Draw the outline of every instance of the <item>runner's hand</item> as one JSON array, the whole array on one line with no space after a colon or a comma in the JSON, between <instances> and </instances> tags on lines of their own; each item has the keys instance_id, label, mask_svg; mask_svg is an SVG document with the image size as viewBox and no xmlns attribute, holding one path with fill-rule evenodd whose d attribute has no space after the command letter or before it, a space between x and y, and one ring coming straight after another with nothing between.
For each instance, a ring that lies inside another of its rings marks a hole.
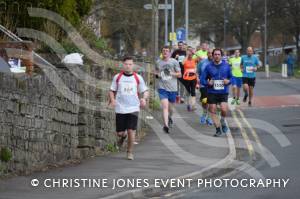
<instances>
[{"instance_id":1,"label":"runner's hand","mask_svg":"<svg viewBox=\"0 0 300 199\"><path fill-rule=\"evenodd\" d=\"M114 108L116 104L116 103L115 99L109 101L109 106L112 108Z\"/></svg>"},{"instance_id":2,"label":"runner's hand","mask_svg":"<svg viewBox=\"0 0 300 199\"><path fill-rule=\"evenodd\" d=\"M227 85L231 82L227 79L225 79L223 80L225 85Z\"/></svg>"},{"instance_id":3,"label":"runner's hand","mask_svg":"<svg viewBox=\"0 0 300 199\"><path fill-rule=\"evenodd\" d=\"M208 83L209 86L213 86L214 83L213 80L209 80Z\"/></svg>"},{"instance_id":4,"label":"runner's hand","mask_svg":"<svg viewBox=\"0 0 300 199\"><path fill-rule=\"evenodd\" d=\"M143 97L141 100L140 98L140 106L143 108L147 107L146 106L146 101Z\"/></svg>"}]
</instances>

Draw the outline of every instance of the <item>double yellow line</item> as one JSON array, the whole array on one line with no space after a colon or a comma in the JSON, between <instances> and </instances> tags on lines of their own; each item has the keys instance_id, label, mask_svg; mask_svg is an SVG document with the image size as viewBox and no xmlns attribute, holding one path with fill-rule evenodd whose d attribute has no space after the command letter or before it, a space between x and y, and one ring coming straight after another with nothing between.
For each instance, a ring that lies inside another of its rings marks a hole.
<instances>
[{"instance_id":1,"label":"double yellow line","mask_svg":"<svg viewBox=\"0 0 300 199\"><path fill-rule=\"evenodd\" d=\"M247 147L248 152L251 158L255 160L256 159L254 147L250 139L246 130L246 128L244 128L242 123L244 123L249 130L255 141L260 150L262 149L262 145L258 135L257 133L250 123L249 123L244 114L240 109L235 109L238 111L232 111L232 115L240 130L243 138ZM242 120L241 122L237 116L237 112Z\"/></svg>"}]
</instances>

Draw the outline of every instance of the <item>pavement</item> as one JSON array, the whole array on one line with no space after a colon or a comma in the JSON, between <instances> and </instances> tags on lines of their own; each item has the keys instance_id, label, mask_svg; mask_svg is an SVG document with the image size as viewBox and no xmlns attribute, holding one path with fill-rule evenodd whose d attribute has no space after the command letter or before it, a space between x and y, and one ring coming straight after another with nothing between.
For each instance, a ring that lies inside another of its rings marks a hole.
<instances>
[{"instance_id":1,"label":"pavement","mask_svg":"<svg viewBox=\"0 0 300 199\"><path fill-rule=\"evenodd\" d=\"M300 107L296 105L300 104L299 94L300 79L290 79L280 78L280 74L277 74L278 78L268 79L261 78L264 74L260 73L258 76L253 107L247 107L247 104L242 104L240 108L235 110L243 129L231 128L235 143L238 159L252 159L251 165L265 178L272 179L290 179L286 187L271 187L247 188L239 187L211 187L200 189L195 189L186 191L169 193L167 198L200 198L213 199L241 199L265 198L280 199L285 198L294 199L298 199L300 194L300 175L299 171L300 163L299 156L300 144ZM249 179L250 176L243 172L237 171L218 176L221 179ZM237 140L242 137L244 141L248 140L249 147L249 154L246 150L242 155ZM279 164L270 164L267 158L273 157ZM268 150L270 154L263 156L262 147ZM251 154L250 149L255 149L255 153ZM247 138L243 137L247 134Z\"/></svg>"},{"instance_id":2,"label":"pavement","mask_svg":"<svg viewBox=\"0 0 300 199\"><path fill-rule=\"evenodd\" d=\"M218 138L213 137L215 129L211 127L199 125L200 108L195 112L187 112L185 105L178 103L173 119L175 124L171 130L171 134L165 134L162 129L160 114L154 115L153 119L150 118L148 122L151 128L144 139L135 147L135 160L132 161L125 159L125 152L116 153L84 160L81 164L54 169L44 172L36 172L31 175L15 177L4 180L0 180L0 199L50 199L54 198L73 199L123 198L141 198L161 191L163 181L159 181L158 186L154 187L154 179L160 179L183 178L206 177L222 171L228 166L235 157L235 150L230 133ZM99 185L95 187L89 187L96 184L88 183L94 179L99 180ZM135 181L133 181L138 179L145 180L148 184L143 181L140 185ZM119 187L114 188L114 180L120 182ZM132 184L126 185L122 184L124 181L131 180ZM80 179L80 187L76 186L75 180ZM91 179L87 182L83 179ZM85 181L85 188L83 181Z\"/></svg>"}]
</instances>

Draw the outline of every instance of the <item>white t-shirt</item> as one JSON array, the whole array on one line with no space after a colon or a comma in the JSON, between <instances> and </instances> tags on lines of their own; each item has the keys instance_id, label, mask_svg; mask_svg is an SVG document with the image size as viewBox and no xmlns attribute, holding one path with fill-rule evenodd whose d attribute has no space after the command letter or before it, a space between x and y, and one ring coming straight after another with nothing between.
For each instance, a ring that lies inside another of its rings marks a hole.
<instances>
[{"instance_id":1,"label":"white t-shirt","mask_svg":"<svg viewBox=\"0 0 300 199\"><path fill-rule=\"evenodd\" d=\"M141 76L137 74L138 80L139 78L139 84L137 89L137 82L133 74L131 75L123 74L119 80L118 85L117 84L117 79L119 75L120 74L118 74L114 76L110 89L110 90L118 92L116 94L116 101L115 112L118 113L124 114L128 113L139 112L140 110L140 103L138 95L138 92L142 93L148 90L148 88L145 84L144 80Z\"/></svg>"}]
</instances>

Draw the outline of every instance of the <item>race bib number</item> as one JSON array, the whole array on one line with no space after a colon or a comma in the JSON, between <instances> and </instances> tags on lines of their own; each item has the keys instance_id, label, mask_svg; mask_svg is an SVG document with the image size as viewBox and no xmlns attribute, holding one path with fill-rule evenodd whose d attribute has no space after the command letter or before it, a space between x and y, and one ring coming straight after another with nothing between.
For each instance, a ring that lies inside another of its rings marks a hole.
<instances>
[{"instance_id":1,"label":"race bib number","mask_svg":"<svg viewBox=\"0 0 300 199\"><path fill-rule=\"evenodd\" d=\"M224 90L224 81L222 80L214 80L214 90Z\"/></svg>"},{"instance_id":2,"label":"race bib number","mask_svg":"<svg viewBox=\"0 0 300 199\"><path fill-rule=\"evenodd\" d=\"M255 67L251 66L247 66L249 67L246 67L246 72L249 73L253 73L253 68Z\"/></svg>"},{"instance_id":3,"label":"race bib number","mask_svg":"<svg viewBox=\"0 0 300 199\"><path fill-rule=\"evenodd\" d=\"M136 89L136 85L133 83L123 82L121 85L121 95L132 96L132 95L136 95L137 93Z\"/></svg>"}]
</instances>

